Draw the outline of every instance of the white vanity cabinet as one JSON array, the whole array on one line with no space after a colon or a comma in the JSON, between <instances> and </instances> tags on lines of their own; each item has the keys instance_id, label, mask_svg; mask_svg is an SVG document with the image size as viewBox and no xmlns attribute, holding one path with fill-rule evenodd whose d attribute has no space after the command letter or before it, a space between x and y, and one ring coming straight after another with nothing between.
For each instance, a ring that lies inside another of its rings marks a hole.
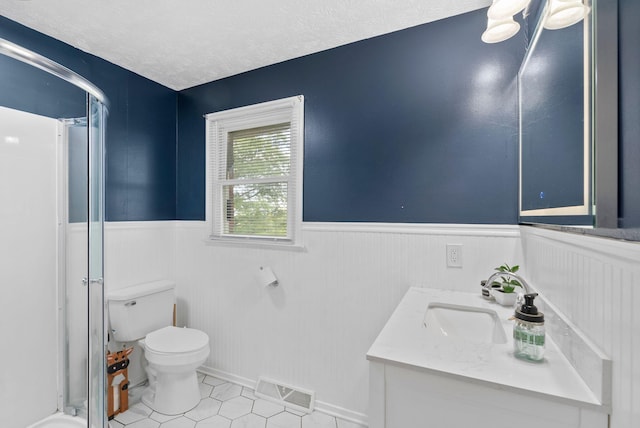
<instances>
[{"instance_id":1,"label":"white vanity cabinet","mask_svg":"<svg viewBox=\"0 0 640 428\"><path fill-rule=\"evenodd\" d=\"M608 414L567 403L562 400L534 397L495 386L490 387L444 375L435 374L378 362L370 361L369 428L537 428L608 428Z\"/></svg>"},{"instance_id":2,"label":"white vanity cabinet","mask_svg":"<svg viewBox=\"0 0 640 428\"><path fill-rule=\"evenodd\" d=\"M536 363L519 360L513 356L512 323L509 319L514 309L503 308L474 294L430 289L412 288L407 293L367 353L369 364L369 428L608 428L609 405L602 403L548 335L544 362ZM444 303L495 311L508 340L484 342L454 337L455 333L441 336L430 334L425 327L425 310L436 302L439 307Z\"/></svg>"}]
</instances>

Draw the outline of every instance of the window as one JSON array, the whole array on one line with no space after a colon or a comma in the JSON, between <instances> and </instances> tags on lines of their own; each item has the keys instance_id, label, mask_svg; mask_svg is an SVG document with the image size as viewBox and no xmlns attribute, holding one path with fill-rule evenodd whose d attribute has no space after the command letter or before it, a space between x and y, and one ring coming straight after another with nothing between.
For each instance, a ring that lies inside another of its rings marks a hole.
<instances>
[{"instance_id":1,"label":"window","mask_svg":"<svg viewBox=\"0 0 640 428\"><path fill-rule=\"evenodd\" d=\"M302 215L302 180L304 99L302 95L210 114L206 115L207 139L207 220L211 225L211 239L232 242L258 242L285 245L298 245Z\"/></svg>"}]
</instances>

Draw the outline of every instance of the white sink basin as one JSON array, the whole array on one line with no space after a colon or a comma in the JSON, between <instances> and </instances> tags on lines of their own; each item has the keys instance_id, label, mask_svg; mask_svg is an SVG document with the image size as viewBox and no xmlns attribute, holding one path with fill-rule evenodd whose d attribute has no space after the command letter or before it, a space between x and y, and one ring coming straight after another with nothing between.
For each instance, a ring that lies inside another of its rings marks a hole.
<instances>
[{"instance_id":1,"label":"white sink basin","mask_svg":"<svg viewBox=\"0 0 640 428\"><path fill-rule=\"evenodd\" d=\"M492 343L501 344L506 343L506 336L499 318L494 310L479 307L459 305L445 303L433 302L428 305L424 318L424 326L429 333L433 335L477 343Z\"/></svg>"}]
</instances>

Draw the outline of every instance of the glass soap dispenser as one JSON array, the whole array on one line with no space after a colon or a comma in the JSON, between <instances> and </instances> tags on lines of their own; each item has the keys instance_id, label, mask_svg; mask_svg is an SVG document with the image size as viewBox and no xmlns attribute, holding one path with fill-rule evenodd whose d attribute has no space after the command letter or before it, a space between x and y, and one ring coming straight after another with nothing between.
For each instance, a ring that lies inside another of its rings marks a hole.
<instances>
[{"instance_id":1,"label":"glass soap dispenser","mask_svg":"<svg viewBox=\"0 0 640 428\"><path fill-rule=\"evenodd\" d=\"M524 296L525 301L515 312L515 322L513 331L514 347L515 357L532 361L540 361L544 358L545 342L544 314L539 312L533 302L538 293L531 293Z\"/></svg>"}]
</instances>

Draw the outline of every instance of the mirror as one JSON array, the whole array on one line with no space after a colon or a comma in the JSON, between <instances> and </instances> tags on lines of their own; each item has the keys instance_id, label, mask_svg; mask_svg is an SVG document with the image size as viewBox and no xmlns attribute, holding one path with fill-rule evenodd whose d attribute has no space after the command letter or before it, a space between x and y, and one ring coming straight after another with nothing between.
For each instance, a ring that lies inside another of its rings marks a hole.
<instances>
[{"instance_id":1,"label":"mirror","mask_svg":"<svg viewBox=\"0 0 640 428\"><path fill-rule=\"evenodd\" d=\"M520 131L520 222L578 226L617 227L617 50L611 48L612 39L604 33L617 34L615 16L613 32L609 11L603 12L605 0L593 0L589 17L576 24L559 30L545 30L546 1L541 7L532 38L522 63L518 77ZM597 31L606 23L606 31ZM597 84L593 76L598 76Z\"/></svg>"},{"instance_id":2,"label":"mirror","mask_svg":"<svg viewBox=\"0 0 640 428\"><path fill-rule=\"evenodd\" d=\"M592 224L591 148L590 91L590 66L589 22L584 20L561 30L547 30L539 23L518 75L520 131L520 211L521 221L543 222L552 218L555 223L587 225Z\"/></svg>"}]
</instances>

